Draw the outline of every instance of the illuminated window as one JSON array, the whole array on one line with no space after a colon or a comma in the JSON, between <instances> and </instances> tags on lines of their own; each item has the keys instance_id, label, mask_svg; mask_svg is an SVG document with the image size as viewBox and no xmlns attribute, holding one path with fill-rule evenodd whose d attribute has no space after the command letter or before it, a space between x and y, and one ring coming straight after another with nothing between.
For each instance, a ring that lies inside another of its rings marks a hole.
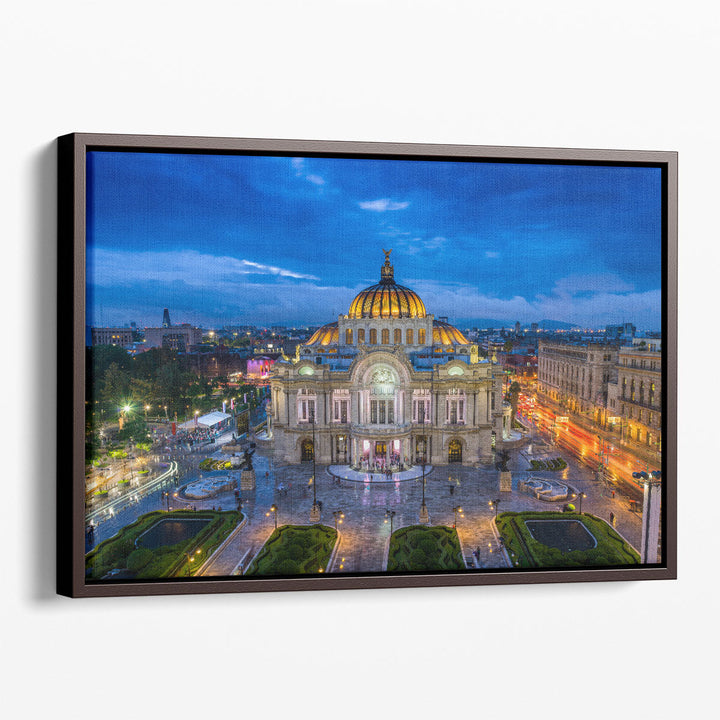
<instances>
[{"instance_id":1,"label":"illuminated window","mask_svg":"<svg viewBox=\"0 0 720 720\"><path fill-rule=\"evenodd\" d=\"M369 338L369 343L373 345L377 344L377 331L375 328L371 328L373 329L370 329Z\"/></svg>"},{"instance_id":2,"label":"illuminated window","mask_svg":"<svg viewBox=\"0 0 720 720\"><path fill-rule=\"evenodd\" d=\"M399 345L403 342L402 341L401 337L402 333L401 329L397 328L394 331L394 343L395 345Z\"/></svg>"},{"instance_id":3,"label":"illuminated window","mask_svg":"<svg viewBox=\"0 0 720 720\"><path fill-rule=\"evenodd\" d=\"M388 345L389 343L389 329L385 328L386 329L382 329L381 334L382 344L384 345Z\"/></svg>"},{"instance_id":4,"label":"illuminated window","mask_svg":"<svg viewBox=\"0 0 720 720\"><path fill-rule=\"evenodd\" d=\"M357 340L358 340L358 344L363 344L365 341L365 330L361 328L362 329L358 329Z\"/></svg>"},{"instance_id":5,"label":"illuminated window","mask_svg":"<svg viewBox=\"0 0 720 720\"><path fill-rule=\"evenodd\" d=\"M413 329L407 329L406 332L406 344L411 345L413 344L414 336Z\"/></svg>"},{"instance_id":6,"label":"illuminated window","mask_svg":"<svg viewBox=\"0 0 720 720\"><path fill-rule=\"evenodd\" d=\"M425 344L426 340L426 332L424 328L420 328L418 332L418 344L423 345Z\"/></svg>"},{"instance_id":7,"label":"illuminated window","mask_svg":"<svg viewBox=\"0 0 720 720\"><path fill-rule=\"evenodd\" d=\"M348 346L353 344L353 333L352 329L346 329L345 338L345 342Z\"/></svg>"}]
</instances>

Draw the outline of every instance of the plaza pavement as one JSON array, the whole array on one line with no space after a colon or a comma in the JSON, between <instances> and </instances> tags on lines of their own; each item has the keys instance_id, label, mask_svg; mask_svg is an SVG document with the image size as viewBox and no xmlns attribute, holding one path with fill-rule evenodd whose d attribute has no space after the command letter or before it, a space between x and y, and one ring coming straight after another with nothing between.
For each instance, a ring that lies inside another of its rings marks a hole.
<instances>
[{"instance_id":1,"label":"plaza pavement","mask_svg":"<svg viewBox=\"0 0 720 720\"><path fill-rule=\"evenodd\" d=\"M507 568L507 557L499 547L494 529L494 508L488 503L499 498L499 512L532 510L559 511L564 503L547 503L517 491L518 483L531 475L566 481L587 496L582 502L582 510L609 522L611 511L616 519L615 529L638 550L640 546L641 517L630 510L629 500L616 489L614 498L610 487L594 479L594 473L580 464L561 448L536 443L532 448L525 446L510 453L509 469L513 472L513 492L499 493L499 473L493 468L476 468L453 465L434 467L426 479L426 501L432 525L453 525L455 507L462 507L464 517L458 516L457 529L467 567ZM334 573L383 572L391 523L385 522L387 510L394 511L393 530L417 523L422 496L422 480L386 483L338 482L318 463L316 494L323 506L320 522L334 527L333 511L342 510L346 517L338 527L341 537L338 552L329 571ZM274 529L274 516L266 516L272 503L278 507L278 524L309 524L313 495L311 482L312 462L293 465L276 464L269 455L271 445L258 447L253 459L256 476L256 490L242 492L243 510L248 520L215 555L203 570L203 575L226 576L236 571L241 561L245 568ZM569 465L563 472L531 472L529 459L540 456L563 457ZM235 508L233 493L226 494L194 505L199 509L212 507ZM472 555L478 550L478 562Z\"/></svg>"}]
</instances>

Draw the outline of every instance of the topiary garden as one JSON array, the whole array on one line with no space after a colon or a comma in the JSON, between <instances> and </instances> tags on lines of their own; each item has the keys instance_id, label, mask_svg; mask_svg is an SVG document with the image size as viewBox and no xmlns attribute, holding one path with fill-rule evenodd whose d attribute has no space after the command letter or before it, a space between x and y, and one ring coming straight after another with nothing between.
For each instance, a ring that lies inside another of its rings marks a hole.
<instances>
[{"instance_id":1,"label":"topiary garden","mask_svg":"<svg viewBox=\"0 0 720 720\"><path fill-rule=\"evenodd\" d=\"M465 569L458 537L455 529L447 526L430 526L417 525L402 528L394 532L390 540L387 568L388 572L451 571Z\"/></svg>"},{"instance_id":2,"label":"topiary garden","mask_svg":"<svg viewBox=\"0 0 720 720\"><path fill-rule=\"evenodd\" d=\"M505 512L498 515L497 526L514 566L520 568L532 568L609 567L638 564L640 560L638 553L617 533L606 523L597 517L587 514L579 515L557 512ZM566 521L570 519L576 520L584 525L598 543L593 549L564 551L542 543L533 537L525 522L527 520L555 520Z\"/></svg>"},{"instance_id":3,"label":"topiary garden","mask_svg":"<svg viewBox=\"0 0 720 720\"><path fill-rule=\"evenodd\" d=\"M259 575L257 576L316 574L324 571L330 560L338 535L337 531L330 527L318 524L310 526L281 526L275 530L247 569L244 575Z\"/></svg>"},{"instance_id":4,"label":"topiary garden","mask_svg":"<svg viewBox=\"0 0 720 720\"><path fill-rule=\"evenodd\" d=\"M104 541L86 555L86 577L90 580L100 580L112 570L125 569L124 578L153 579L190 576L195 574L204 561L213 553L237 525L241 515L235 511L207 511L197 512L181 510L170 512L157 511L143 515L111 538ZM136 545L138 538L161 520L184 519L209 520L193 537L171 545L165 545L152 549ZM193 561L189 562L188 555L193 556Z\"/></svg>"}]
</instances>

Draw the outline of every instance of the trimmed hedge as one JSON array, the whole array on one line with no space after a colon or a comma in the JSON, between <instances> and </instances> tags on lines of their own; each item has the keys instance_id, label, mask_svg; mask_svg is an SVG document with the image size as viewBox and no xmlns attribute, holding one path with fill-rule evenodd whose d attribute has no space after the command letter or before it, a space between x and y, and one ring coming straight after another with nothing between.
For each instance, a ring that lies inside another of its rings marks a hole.
<instances>
[{"instance_id":1,"label":"trimmed hedge","mask_svg":"<svg viewBox=\"0 0 720 720\"><path fill-rule=\"evenodd\" d=\"M559 512L539 512L505 512L498 515L497 525L506 547L516 567L524 568L535 567L551 568L582 567L609 567L638 564L640 560L638 553L606 523L593 515L571 515ZM549 520L555 519L562 520L574 519L582 523L597 540L597 547L587 550L577 550L566 552L546 545L536 540L527 528L524 520Z\"/></svg>"},{"instance_id":2,"label":"trimmed hedge","mask_svg":"<svg viewBox=\"0 0 720 720\"><path fill-rule=\"evenodd\" d=\"M324 570L328 564L337 539L337 531L333 528L319 524L309 526L293 526L287 525L276 528L244 574L263 576L311 574L317 574L320 569Z\"/></svg>"},{"instance_id":3,"label":"trimmed hedge","mask_svg":"<svg viewBox=\"0 0 720 720\"><path fill-rule=\"evenodd\" d=\"M232 464L230 461L220 460L215 460L210 458L206 458L199 463L199 469L203 471L211 471L228 470L232 468Z\"/></svg>"},{"instance_id":4,"label":"trimmed hedge","mask_svg":"<svg viewBox=\"0 0 720 720\"><path fill-rule=\"evenodd\" d=\"M402 528L393 533L389 545L387 571L392 572L448 571L465 569L458 537L455 529L447 526L432 526L416 525Z\"/></svg>"},{"instance_id":5,"label":"trimmed hedge","mask_svg":"<svg viewBox=\"0 0 720 720\"><path fill-rule=\"evenodd\" d=\"M170 512L156 511L144 515L112 537L104 541L86 555L86 576L90 579L100 579L112 569L124 568L136 573L137 579L154 579L166 577L180 577L193 575L201 565L217 548L237 525L241 517L237 511L204 511L198 512L182 510ZM135 546L136 539L160 520L182 518L202 519L206 518L212 520L194 536L177 544L150 549ZM193 553L193 564L189 563L186 553ZM200 555L193 552L200 549Z\"/></svg>"},{"instance_id":6,"label":"trimmed hedge","mask_svg":"<svg viewBox=\"0 0 720 720\"><path fill-rule=\"evenodd\" d=\"M561 457L545 461L537 460L531 460L531 469L539 471L560 471L567 468L567 462Z\"/></svg>"}]
</instances>

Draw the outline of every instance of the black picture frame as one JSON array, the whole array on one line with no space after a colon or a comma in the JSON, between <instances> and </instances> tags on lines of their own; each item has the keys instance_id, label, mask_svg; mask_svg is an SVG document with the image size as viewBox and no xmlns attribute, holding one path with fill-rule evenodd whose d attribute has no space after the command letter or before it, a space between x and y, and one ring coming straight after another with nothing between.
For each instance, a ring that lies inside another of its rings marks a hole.
<instances>
[{"instance_id":1,"label":"black picture frame","mask_svg":"<svg viewBox=\"0 0 720 720\"><path fill-rule=\"evenodd\" d=\"M384 143L72 133L58 138L58 338L57 593L71 597L80 597L381 588L675 579L677 575L677 203L678 161L674 152ZM341 157L364 157L380 159L443 159L461 162L491 161L520 163L575 164L659 167L662 173L663 286L662 290L663 398L662 501L662 562L656 565L587 569L477 570L436 574L371 574L249 578L196 578L181 580L87 582L85 575L85 480L86 210L86 160L88 151L117 151Z\"/></svg>"}]
</instances>

